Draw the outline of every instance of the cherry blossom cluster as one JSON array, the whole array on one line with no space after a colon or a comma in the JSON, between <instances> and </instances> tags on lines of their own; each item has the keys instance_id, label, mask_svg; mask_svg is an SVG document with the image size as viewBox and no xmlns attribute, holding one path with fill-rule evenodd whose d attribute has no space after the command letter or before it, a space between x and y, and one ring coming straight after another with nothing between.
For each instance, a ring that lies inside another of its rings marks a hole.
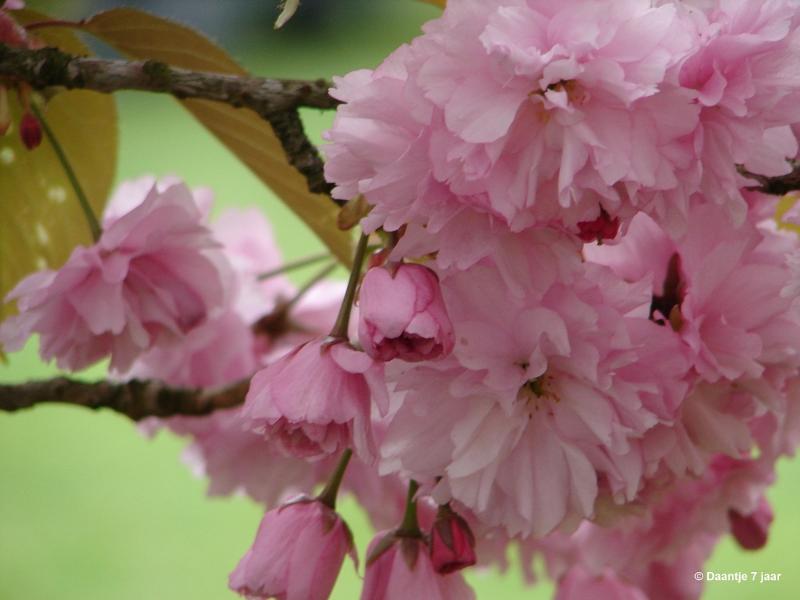
<instances>
[{"instance_id":1,"label":"cherry blossom cluster","mask_svg":"<svg viewBox=\"0 0 800 600\"><path fill-rule=\"evenodd\" d=\"M539 557L557 586L557 598L694 599L702 587L693 577L725 534L750 551L765 546L773 515L764 493L774 480L776 460L795 452L800 434L800 204L749 190L748 172L772 177L790 172L799 150L793 127L800 124L800 11L788 0L450 0L444 14L373 70L360 70L338 79L332 94L344 101L326 138L326 174L338 199L364 199L369 207L349 281L296 288L286 274L268 222L256 210L228 211L210 219L210 192L170 180L144 179L123 184L105 210L102 235L92 247L77 247L63 268L31 274L9 294L21 311L0 326L0 344L12 351L38 333L42 357L74 371L108 356L114 376L158 379L176 387L218 387L251 378L244 405L204 417L181 417L147 422L148 431L166 428L191 439L185 458L209 479L209 495L247 494L267 509L253 545L230 576L230 587L249 598L322 599L329 597L346 556L358 557L348 526L336 509L339 493L354 496L378 532L366 552L363 600L406 598L461 600L474 597L461 571L474 565L507 567L512 546L530 583Z\"/></svg>"}]
</instances>

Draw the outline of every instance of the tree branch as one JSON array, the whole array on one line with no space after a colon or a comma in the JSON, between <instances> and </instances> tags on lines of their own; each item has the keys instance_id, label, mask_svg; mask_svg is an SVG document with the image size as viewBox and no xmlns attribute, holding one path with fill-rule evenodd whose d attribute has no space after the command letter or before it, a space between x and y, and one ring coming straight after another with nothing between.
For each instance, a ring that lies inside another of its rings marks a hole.
<instances>
[{"instance_id":1,"label":"tree branch","mask_svg":"<svg viewBox=\"0 0 800 600\"><path fill-rule=\"evenodd\" d=\"M249 380L243 380L225 388L213 390L170 388L159 382L134 380L121 383L104 381L89 383L63 377L48 380L36 381L13 385L0 384L0 411L12 412L45 403L56 403L76 405L92 409L108 408L125 415L135 421L148 417L167 417L180 415L193 416L207 415L217 410L232 408L243 404L249 385Z\"/></svg>"},{"instance_id":2,"label":"tree branch","mask_svg":"<svg viewBox=\"0 0 800 600\"><path fill-rule=\"evenodd\" d=\"M324 179L323 163L315 147L307 138L297 111L301 107L333 109L340 103L328 94L330 83L322 79L313 81L272 79L194 71L173 67L158 61L127 61L75 56L54 48L30 49L16 48L0 43L0 78L22 81L37 89L60 87L71 89L85 89L105 93L127 90L144 91L169 94L179 99L189 98L210 100L252 110L271 124L283 147L289 160L307 179L310 191L317 193L330 193L331 187Z\"/></svg>"},{"instance_id":3,"label":"tree branch","mask_svg":"<svg viewBox=\"0 0 800 600\"><path fill-rule=\"evenodd\" d=\"M793 191L800 190L800 164L795 164L793 169L790 173L781 176L769 177L749 172L742 166L738 167L739 173L745 177L757 181L758 185L747 189L749 189L772 195L777 195L781 196Z\"/></svg>"}]
</instances>

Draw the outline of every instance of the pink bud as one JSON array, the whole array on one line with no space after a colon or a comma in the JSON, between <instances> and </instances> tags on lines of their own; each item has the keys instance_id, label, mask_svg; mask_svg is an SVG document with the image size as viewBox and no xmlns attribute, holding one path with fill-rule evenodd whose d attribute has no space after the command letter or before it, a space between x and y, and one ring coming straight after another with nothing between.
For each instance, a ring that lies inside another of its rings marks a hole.
<instances>
[{"instance_id":1,"label":"pink bud","mask_svg":"<svg viewBox=\"0 0 800 600\"><path fill-rule=\"evenodd\" d=\"M12 10L22 8L17 2L7 2L0 7L0 42L12 47L26 47L28 44L28 38L26 30L21 26L8 14L2 11Z\"/></svg>"},{"instance_id":2,"label":"pink bud","mask_svg":"<svg viewBox=\"0 0 800 600\"><path fill-rule=\"evenodd\" d=\"M744 515L731 508L728 513L732 534L741 547L748 550L759 550L767 544L769 527L774 517L772 510L766 498L762 496L756 509L750 515Z\"/></svg>"},{"instance_id":3,"label":"pink bud","mask_svg":"<svg viewBox=\"0 0 800 600\"><path fill-rule=\"evenodd\" d=\"M474 549L475 543L475 538L467 522L448 507L443 505L439 510L431 534L431 559L435 570L439 573L447 574L473 565L477 562Z\"/></svg>"},{"instance_id":4,"label":"pink bud","mask_svg":"<svg viewBox=\"0 0 800 600\"><path fill-rule=\"evenodd\" d=\"M583 242L590 242L614 239L617 235L619 230L620 222L618 218L612 219L605 210L601 208L601 213L599 217L592 221L584 221L578 223L579 237Z\"/></svg>"},{"instance_id":5,"label":"pink bud","mask_svg":"<svg viewBox=\"0 0 800 600\"><path fill-rule=\"evenodd\" d=\"M459 573L447 575L438 574L434 569L427 546L422 538L406 537L400 534L383 532L378 534L370 544L367 566L361 600L389 600L397 598L436 600L468 600L474 598L474 594Z\"/></svg>"},{"instance_id":6,"label":"pink bud","mask_svg":"<svg viewBox=\"0 0 800 600\"><path fill-rule=\"evenodd\" d=\"M39 146L42 140L42 130L39 122L34 115L27 111L22 117L20 124L20 135L23 142L27 149L32 150Z\"/></svg>"},{"instance_id":7,"label":"pink bud","mask_svg":"<svg viewBox=\"0 0 800 600\"><path fill-rule=\"evenodd\" d=\"M447 313L436 274L425 266L413 264L402 264L393 272L387 268L374 268L369 270L364 278L359 295L359 341L367 353L377 360L386 361L396 358L413 362L433 359L446 356L452 351L455 339L452 325Z\"/></svg>"},{"instance_id":8,"label":"pink bud","mask_svg":"<svg viewBox=\"0 0 800 600\"><path fill-rule=\"evenodd\" d=\"M323 600L329 597L346 555L357 561L350 531L338 514L321 502L303 499L280 507L266 513L260 525L253 544L230 576L229 585L231 589L250 598L280 598L284 600Z\"/></svg>"}]
</instances>

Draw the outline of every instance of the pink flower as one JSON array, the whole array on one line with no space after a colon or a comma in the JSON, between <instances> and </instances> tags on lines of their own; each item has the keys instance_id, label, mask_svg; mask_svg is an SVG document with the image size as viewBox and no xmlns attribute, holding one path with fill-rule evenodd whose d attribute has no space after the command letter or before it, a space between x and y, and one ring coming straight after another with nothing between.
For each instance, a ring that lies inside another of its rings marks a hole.
<instances>
[{"instance_id":1,"label":"pink flower","mask_svg":"<svg viewBox=\"0 0 800 600\"><path fill-rule=\"evenodd\" d=\"M767 543L769 528L774 516L771 508L766 498L762 496L757 507L752 513L744 515L734 509L730 509L728 514L730 521L732 534L741 547L748 550L757 550L763 548Z\"/></svg>"},{"instance_id":2,"label":"pink flower","mask_svg":"<svg viewBox=\"0 0 800 600\"><path fill-rule=\"evenodd\" d=\"M601 574L595 575L588 572L579 565L570 570L558 583L558 589L555 596L555 600L593 600L602 598L604 600L647 600L647 596L639 589L621 580L611 571L607 570Z\"/></svg>"},{"instance_id":3,"label":"pink flower","mask_svg":"<svg viewBox=\"0 0 800 600\"><path fill-rule=\"evenodd\" d=\"M441 506L439 510L430 537L431 559L436 573L447 574L474 565L477 561L475 553L475 538L466 520L454 512L447 506Z\"/></svg>"},{"instance_id":4,"label":"pink flower","mask_svg":"<svg viewBox=\"0 0 800 600\"><path fill-rule=\"evenodd\" d=\"M414 264L400 264L392 274L391 268L373 268L368 271L362 282L359 295L359 340L367 353L376 360L387 361L396 358L414 362L447 356L453 350L454 334L439 287L438 277L427 267Z\"/></svg>"},{"instance_id":5,"label":"pink flower","mask_svg":"<svg viewBox=\"0 0 800 600\"><path fill-rule=\"evenodd\" d=\"M275 363L260 371L253 377L243 411L243 416L249 428L279 442L287 453L308 459L316 459L335 454L352 445L361 457L367 459L374 455L374 442L370 421L373 396L384 411L381 369L369 356L353 349L344 341L319 338L298 347Z\"/></svg>"},{"instance_id":6,"label":"pink flower","mask_svg":"<svg viewBox=\"0 0 800 600\"><path fill-rule=\"evenodd\" d=\"M668 318L688 349L699 374L708 381L744 377L759 378L770 365L796 368L800 359L800 318L785 291L793 278L782 256L793 246L776 234L747 222L735 227L722 207L705 204L694 206L689 213L689 222L684 234L675 240L651 218L643 214L636 215L621 243L599 247L586 246L585 253L589 259L608 265L620 276L631 282L649 278L653 292L653 319L663 322Z\"/></svg>"},{"instance_id":7,"label":"pink flower","mask_svg":"<svg viewBox=\"0 0 800 600\"><path fill-rule=\"evenodd\" d=\"M689 9L700 44L681 66L679 76L681 86L694 91L701 109L695 143L698 147L702 166L702 190L711 201L727 205L727 210L741 221L744 215L744 204L740 190L743 182L731 165L743 164L752 172L770 176L788 173L792 169L787 160L797 156L798 144L789 126L800 121L800 77L794 65L800 43L800 21L795 4L789 0L713 0L698 9Z\"/></svg>"},{"instance_id":8,"label":"pink flower","mask_svg":"<svg viewBox=\"0 0 800 600\"><path fill-rule=\"evenodd\" d=\"M443 293L458 341L450 359L408 368L395 378L398 406L382 448L386 471L395 470L419 480L441 478L432 495L441 503L453 498L474 511L483 524L505 527L511 536L518 533L540 535L594 516L596 503L601 500L621 505L635 500L645 477L656 470L663 455L656 444L645 445L651 432L677 424L688 386L684 379L689 366L674 335L646 319L651 299L647 286L622 282L612 271L581 263L577 254L552 264L546 255L515 253L516 261L507 264L486 259L464 271L448 273L442 280Z\"/></svg>"},{"instance_id":9,"label":"pink flower","mask_svg":"<svg viewBox=\"0 0 800 600\"><path fill-rule=\"evenodd\" d=\"M425 543L422 539L404 537L391 533L382 532L375 536L369 546L367 568L362 592L361 600L400 600L406 598L416 598L428 600L467 600L474 599L474 593L460 574L439 575L435 570Z\"/></svg>"},{"instance_id":10,"label":"pink flower","mask_svg":"<svg viewBox=\"0 0 800 600\"><path fill-rule=\"evenodd\" d=\"M449 3L442 18L426 24L424 35L394 53L376 71L358 71L335 81L334 96L344 101L328 138L326 174L336 184L335 197L350 198L362 193L374 208L364 222L367 228L394 231L406 224L424 225L434 234L444 231L462 210L474 210L516 232L536 224L564 224L577 234L577 223L593 221L605 210L612 218L630 216L634 208L649 202L653 191L675 191L684 184L675 175L691 167L696 157L690 136L696 129L699 109L693 101L693 92L678 87L677 68L696 43L680 12L669 2L656 7L648 0L542 3L529 0L466 1Z\"/></svg>"},{"instance_id":11,"label":"pink flower","mask_svg":"<svg viewBox=\"0 0 800 600\"><path fill-rule=\"evenodd\" d=\"M8 350L19 349L33 332L40 334L40 353L44 360L56 359L60 368L79 370L108 355L113 369L125 372L140 354L157 344L164 345L179 339L223 310L227 302L229 270L187 188L180 183L161 191L153 187L144 201L105 229L99 241L93 246L76 248L65 265L57 271L42 271L28 276L8 295L7 300L17 300L20 314L6 320L0 328L0 340Z\"/></svg>"},{"instance_id":12,"label":"pink flower","mask_svg":"<svg viewBox=\"0 0 800 600\"><path fill-rule=\"evenodd\" d=\"M350 531L340 516L319 501L301 499L267 512L260 525L253 544L230 576L229 585L235 591L250 598L279 598L283 600L324 600L329 597L346 555L350 554L353 561L357 560Z\"/></svg>"}]
</instances>

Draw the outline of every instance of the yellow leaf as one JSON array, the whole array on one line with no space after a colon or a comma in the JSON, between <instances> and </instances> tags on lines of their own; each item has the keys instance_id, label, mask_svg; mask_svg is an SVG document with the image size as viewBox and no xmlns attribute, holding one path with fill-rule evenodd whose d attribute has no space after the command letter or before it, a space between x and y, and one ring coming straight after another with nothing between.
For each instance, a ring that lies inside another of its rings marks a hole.
<instances>
[{"instance_id":1,"label":"yellow leaf","mask_svg":"<svg viewBox=\"0 0 800 600\"><path fill-rule=\"evenodd\" d=\"M421 0L421 1L438 6L442 8L444 8L447 0Z\"/></svg>"},{"instance_id":2,"label":"yellow leaf","mask_svg":"<svg viewBox=\"0 0 800 600\"><path fill-rule=\"evenodd\" d=\"M26 149L20 140L18 126L21 110L15 93L11 93L12 129L0 139L0 298L4 298L20 279L38 269L61 266L76 245L92 243L91 233L86 219L64 170L46 136L39 147L31 151ZM107 95L86 91L67 91L56 94L41 111L64 150L96 214L101 214L113 182L117 148L116 109L114 99ZM89 50L72 31L62 28L38 29L35 34L47 43L71 53L90 54ZM28 10L14 12L14 16L22 23L44 20L47 16ZM0 302L0 321L13 312L13 305Z\"/></svg>"},{"instance_id":3,"label":"yellow leaf","mask_svg":"<svg viewBox=\"0 0 800 600\"><path fill-rule=\"evenodd\" d=\"M202 100L184 100L182 104L285 202L287 206L305 222L343 263L348 265L352 259L351 236L336 227L338 209L327 195L309 193L306 181L289 163L281 145L269 124L252 111L234 108L225 104ZM131 58L158 60L181 68L246 76L246 71L223 50L192 29L154 15L133 9L119 8L100 13L85 22L84 28Z\"/></svg>"},{"instance_id":4,"label":"yellow leaf","mask_svg":"<svg viewBox=\"0 0 800 600\"><path fill-rule=\"evenodd\" d=\"M792 231L796 234L800 235L800 227L792 223L783 220L784 215L800 201L800 196L796 193L790 193L783 196L779 201L776 207L775 219L778 229Z\"/></svg>"}]
</instances>

